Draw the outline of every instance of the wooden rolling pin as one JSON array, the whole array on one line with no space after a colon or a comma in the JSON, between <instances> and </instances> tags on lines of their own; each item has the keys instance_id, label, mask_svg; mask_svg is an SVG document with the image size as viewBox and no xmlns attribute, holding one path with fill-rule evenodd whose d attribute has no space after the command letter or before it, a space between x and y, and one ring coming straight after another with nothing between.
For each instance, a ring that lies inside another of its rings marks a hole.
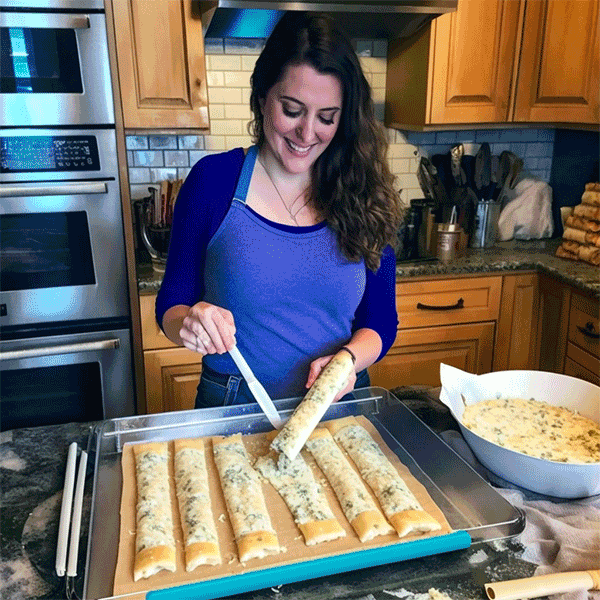
<instances>
[{"instance_id":1,"label":"wooden rolling pin","mask_svg":"<svg viewBox=\"0 0 600 600\"><path fill-rule=\"evenodd\" d=\"M490 600L516 600L534 598L573 591L580 589L600 589L600 570L581 571L560 573L555 573L520 579L498 582L488 583L484 585L487 596Z\"/></svg>"}]
</instances>

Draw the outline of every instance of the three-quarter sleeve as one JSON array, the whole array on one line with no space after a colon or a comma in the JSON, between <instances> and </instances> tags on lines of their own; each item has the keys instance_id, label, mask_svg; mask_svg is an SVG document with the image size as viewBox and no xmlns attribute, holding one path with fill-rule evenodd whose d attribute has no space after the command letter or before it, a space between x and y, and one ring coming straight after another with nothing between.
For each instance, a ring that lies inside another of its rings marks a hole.
<instances>
[{"instance_id":1,"label":"three-quarter sleeve","mask_svg":"<svg viewBox=\"0 0 600 600\"><path fill-rule=\"evenodd\" d=\"M355 314L353 325L353 331L363 328L373 329L380 337L382 342L382 349L377 361L381 360L392 346L396 337L398 322L395 293L396 273L396 258L392 246L387 246L383 252L379 269L375 274L367 269L365 290L364 294Z\"/></svg>"}]
</instances>

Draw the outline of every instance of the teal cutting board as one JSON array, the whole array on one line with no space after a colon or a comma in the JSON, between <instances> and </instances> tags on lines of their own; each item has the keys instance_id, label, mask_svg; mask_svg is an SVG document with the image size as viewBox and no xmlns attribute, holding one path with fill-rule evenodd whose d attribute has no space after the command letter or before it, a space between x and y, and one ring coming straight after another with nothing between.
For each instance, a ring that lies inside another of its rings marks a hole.
<instances>
[{"instance_id":1,"label":"teal cutting board","mask_svg":"<svg viewBox=\"0 0 600 600\"><path fill-rule=\"evenodd\" d=\"M471 545L471 538L466 531L456 531L451 533L375 548L354 551L313 560L305 560L294 563L264 569L160 590L149 591L146 595L146 600L208 600L245 592L361 569L436 554L467 548Z\"/></svg>"}]
</instances>

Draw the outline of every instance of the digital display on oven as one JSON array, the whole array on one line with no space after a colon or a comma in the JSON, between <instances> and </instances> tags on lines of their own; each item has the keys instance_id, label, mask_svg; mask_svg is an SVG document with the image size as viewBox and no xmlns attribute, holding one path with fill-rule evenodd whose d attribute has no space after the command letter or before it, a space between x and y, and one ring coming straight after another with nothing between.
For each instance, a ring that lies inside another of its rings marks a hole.
<instances>
[{"instance_id":1,"label":"digital display on oven","mask_svg":"<svg viewBox=\"0 0 600 600\"><path fill-rule=\"evenodd\" d=\"M69 136L14 136L0 137L0 173L47 172L96 171L100 170L100 166L97 142L95 136Z\"/></svg>"}]
</instances>

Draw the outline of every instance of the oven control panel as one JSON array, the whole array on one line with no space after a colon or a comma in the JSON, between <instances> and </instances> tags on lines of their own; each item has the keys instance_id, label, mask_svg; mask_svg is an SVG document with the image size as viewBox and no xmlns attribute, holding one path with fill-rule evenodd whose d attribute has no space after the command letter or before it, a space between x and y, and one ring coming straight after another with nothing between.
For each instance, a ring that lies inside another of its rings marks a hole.
<instances>
[{"instance_id":1,"label":"oven control panel","mask_svg":"<svg viewBox=\"0 0 600 600\"><path fill-rule=\"evenodd\" d=\"M95 171L100 171L100 164L97 141L95 136L71 135L61 136L12 136L0 137L0 173L52 172Z\"/></svg>"}]
</instances>

